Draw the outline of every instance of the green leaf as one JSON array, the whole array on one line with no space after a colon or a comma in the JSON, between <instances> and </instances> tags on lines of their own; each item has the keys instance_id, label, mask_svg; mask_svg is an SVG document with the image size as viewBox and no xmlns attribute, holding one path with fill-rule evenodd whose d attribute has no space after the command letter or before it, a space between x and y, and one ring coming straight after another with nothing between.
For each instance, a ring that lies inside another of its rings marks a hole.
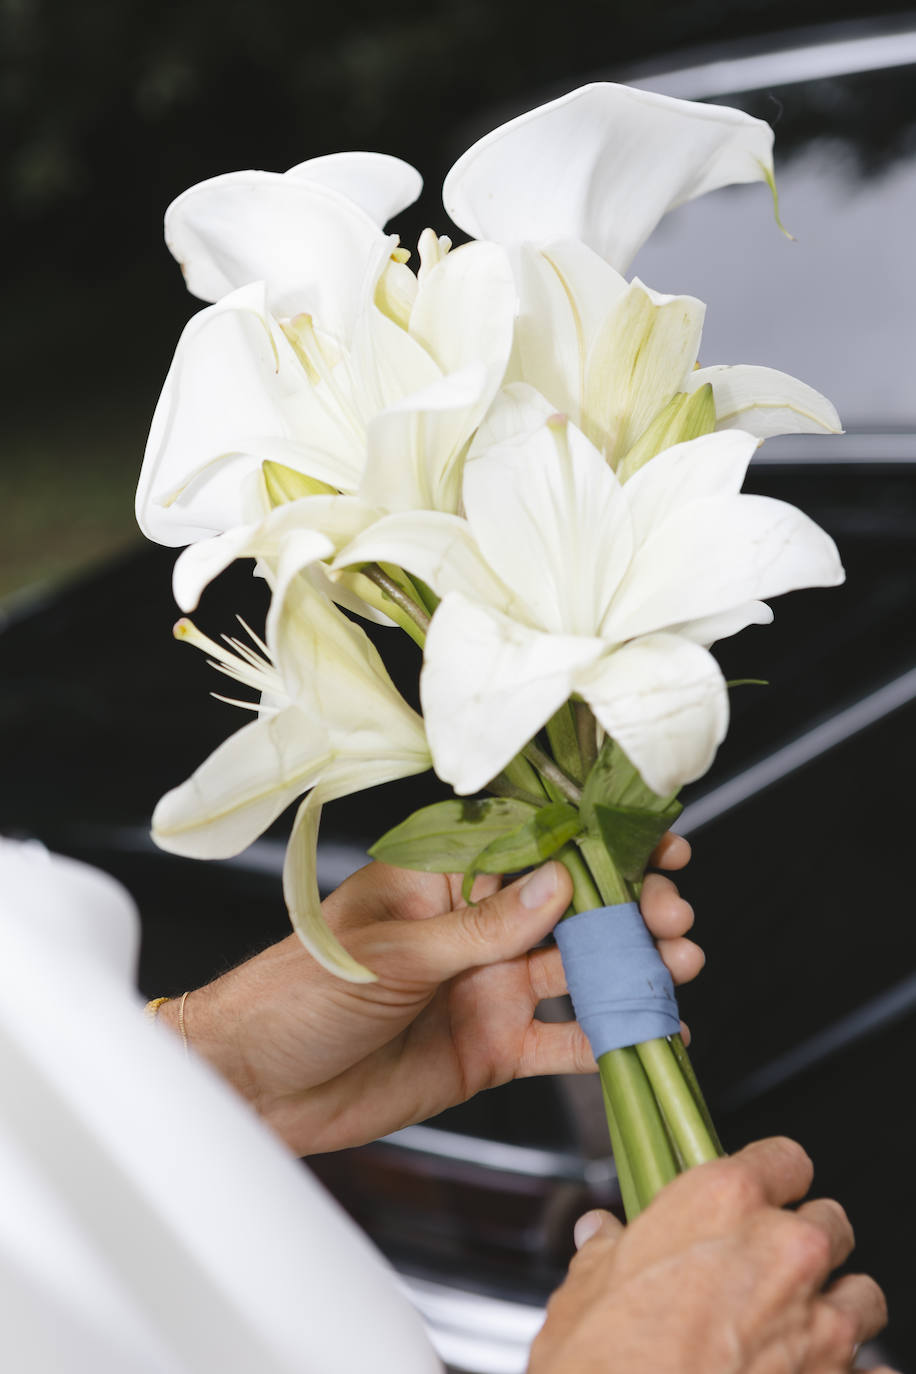
<instances>
[{"instance_id":1,"label":"green leaf","mask_svg":"<svg viewBox=\"0 0 916 1374\"><path fill-rule=\"evenodd\" d=\"M729 680L725 683L728 689L746 685L770 686L769 680L746 678L744 679L737 679Z\"/></svg>"},{"instance_id":2,"label":"green leaf","mask_svg":"<svg viewBox=\"0 0 916 1374\"><path fill-rule=\"evenodd\" d=\"M506 798L489 798L484 800L455 799L437 803L419 810L381 837L368 851L372 858L400 867L431 872L464 872L476 857L496 839L520 826L536 812L536 807L523 801Z\"/></svg>"},{"instance_id":3,"label":"green leaf","mask_svg":"<svg viewBox=\"0 0 916 1374\"><path fill-rule=\"evenodd\" d=\"M555 762L570 778L581 780L583 772L574 712L572 703L567 701L546 724L546 730Z\"/></svg>"},{"instance_id":4,"label":"green leaf","mask_svg":"<svg viewBox=\"0 0 916 1374\"><path fill-rule=\"evenodd\" d=\"M515 872L538 864L549 858L584 829L578 809L566 802L556 802L538 809L520 826L494 840L478 853L466 869L462 890L465 900L469 900L471 886L477 873L498 873Z\"/></svg>"},{"instance_id":5,"label":"green leaf","mask_svg":"<svg viewBox=\"0 0 916 1374\"><path fill-rule=\"evenodd\" d=\"M585 782L581 806L583 819L588 827L592 828L592 808L597 803L653 812L663 811L671 804L676 794L662 798L647 786L638 771L615 741L607 739Z\"/></svg>"},{"instance_id":6,"label":"green leaf","mask_svg":"<svg viewBox=\"0 0 916 1374\"><path fill-rule=\"evenodd\" d=\"M683 809L675 799L664 811L654 811L596 803L593 808L593 832L600 838L621 875L629 882L638 882L643 878L649 857L661 838Z\"/></svg>"}]
</instances>

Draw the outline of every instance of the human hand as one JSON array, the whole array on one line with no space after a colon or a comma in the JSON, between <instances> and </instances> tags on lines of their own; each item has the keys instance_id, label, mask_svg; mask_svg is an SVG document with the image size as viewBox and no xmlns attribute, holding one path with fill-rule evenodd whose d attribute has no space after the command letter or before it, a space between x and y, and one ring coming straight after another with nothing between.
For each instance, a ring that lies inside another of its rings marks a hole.
<instances>
[{"instance_id":1,"label":"human hand","mask_svg":"<svg viewBox=\"0 0 916 1374\"><path fill-rule=\"evenodd\" d=\"M814 1170L800 1146L783 1138L755 1143L734 1156L697 1167L671 1182L627 1228L607 1213L591 1212L577 1224L578 1250L565 1281L549 1302L546 1321L532 1348L529 1374L608 1374L612 1371L645 1369L660 1374L836 1374L850 1370L858 1344L874 1336L886 1324L886 1306L879 1286L868 1276L850 1275L828 1284L831 1272L846 1260L853 1247L853 1233L842 1207L830 1200L809 1201L793 1212L782 1209L806 1195Z\"/></svg>"},{"instance_id":2,"label":"human hand","mask_svg":"<svg viewBox=\"0 0 916 1374\"><path fill-rule=\"evenodd\" d=\"M533 1017L538 1002L566 991L559 951L555 947L535 949L569 905L572 885L565 867L555 862L503 889L495 877L478 878L472 907L461 901L461 878L403 870L375 863L356 873L323 903L326 919L353 955L379 975L375 983L348 984L321 968L293 935L188 997L184 1020L195 1051L211 1061L297 1153L313 1153L359 1144L441 1111L485 1088L522 1076L593 1071L596 1064L577 1023L546 1023ZM676 983L694 978L705 960L701 950L684 936L694 916L670 879L656 873L646 877L641 902L644 916ZM689 844L679 836L667 835L651 858L654 866L677 870L689 861ZM175 1003L165 1003L159 1016L174 1023Z\"/></svg>"}]
</instances>

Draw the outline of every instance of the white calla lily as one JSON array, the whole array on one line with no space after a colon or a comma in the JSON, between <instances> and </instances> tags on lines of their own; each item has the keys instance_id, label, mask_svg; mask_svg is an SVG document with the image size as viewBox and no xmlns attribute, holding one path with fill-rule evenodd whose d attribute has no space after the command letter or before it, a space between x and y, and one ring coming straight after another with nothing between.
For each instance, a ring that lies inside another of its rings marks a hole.
<instances>
[{"instance_id":1,"label":"white calla lily","mask_svg":"<svg viewBox=\"0 0 916 1374\"><path fill-rule=\"evenodd\" d=\"M773 180L773 132L767 124L736 109L681 100L612 83L593 83L529 112L492 131L461 156L444 180L443 201L451 219L473 237L504 243L543 242L574 238L588 245L622 273L666 212L707 192L734 183Z\"/></svg>"},{"instance_id":2,"label":"white calla lily","mask_svg":"<svg viewBox=\"0 0 916 1374\"><path fill-rule=\"evenodd\" d=\"M254 281L265 281L273 314L286 317L308 312L343 344L349 339L367 292L371 292L398 239L381 231L385 220L415 201L423 185L419 175L407 164L386 154L341 154L314 159L281 174L261 171L227 173L192 187L170 204L165 217L166 244L181 266L191 293L210 302Z\"/></svg>"},{"instance_id":3,"label":"white calla lily","mask_svg":"<svg viewBox=\"0 0 916 1374\"><path fill-rule=\"evenodd\" d=\"M224 674L260 693L260 703L235 702L258 712L256 719L225 741L186 782L161 798L153 817L153 839L164 849L198 858L226 858L246 848L296 798L316 787L315 808L324 800L426 770L431 763L422 720L398 694L366 633L337 610L301 573L316 555L315 531L292 533L282 545L276 565L276 580L264 644L252 635L254 648L234 639L220 646L181 621L178 634L205 650ZM293 854L290 861L296 895L295 929L319 961L345 978L364 981L374 976L355 962L323 925L319 906L302 873L314 873L314 852ZM314 830L296 827L296 842Z\"/></svg>"},{"instance_id":4,"label":"white calla lily","mask_svg":"<svg viewBox=\"0 0 916 1374\"><path fill-rule=\"evenodd\" d=\"M363 531L335 562L339 568L369 555L400 564L429 583L443 597L427 636L420 693L436 771L460 793L474 792L495 776L571 694L588 701L601 725L620 742L650 787L664 795L705 772L727 727L726 683L704 644L771 616L759 599L801 586L838 584L844 576L832 539L792 506L739 492L757 440L734 429L673 446L622 485L587 438L561 417L545 418L538 397L528 409L521 388L506 403L513 415L508 434L466 465L464 487L465 520L419 512L385 518ZM490 434L505 433L496 411Z\"/></svg>"}]
</instances>

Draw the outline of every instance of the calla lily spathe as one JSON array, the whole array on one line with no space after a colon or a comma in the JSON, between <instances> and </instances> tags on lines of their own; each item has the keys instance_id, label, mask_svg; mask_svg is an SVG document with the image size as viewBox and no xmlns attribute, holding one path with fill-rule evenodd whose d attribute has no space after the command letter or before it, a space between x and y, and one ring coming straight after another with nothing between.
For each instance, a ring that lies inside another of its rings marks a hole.
<instances>
[{"instance_id":1,"label":"calla lily spathe","mask_svg":"<svg viewBox=\"0 0 916 1374\"><path fill-rule=\"evenodd\" d=\"M225 858L242 851L298 797L308 792L294 824L284 875L284 889L294 928L318 961L347 979L364 982L374 976L345 951L322 920L314 851L321 806L325 801L429 768L430 758L422 720L398 694L369 638L301 574L304 567L334 551L324 535L309 530L292 533L281 543L275 563L273 595L264 644L252 636L254 647L232 640L225 647L206 639L187 622L179 622L178 633L205 650L228 677L260 692L260 703L235 703L257 710L256 718L219 746L186 782L161 798L153 817L153 837L160 848L198 858Z\"/></svg>"},{"instance_id":2,"label":"calla lily spathe","mask_svg":"<svg viewBox=\"0 0 916 1374\"><path fill-rule=\"evenodd\" d=\"M572 694L583 698L655 791L664 796L706 771L728 724L726 683L706 647L717 638L772 617L762 599L802 586L838 584L844 576L833 541L801 512L784 503L739 492L757 440L737 430L710 435L667 449L622 485L589 440L561 417L546 418L517 393L499 405L479 440L481 452L465 468L464 499L467 519L417 512L388 517L365 530L338 558L337 567L371 558L394 561L428 582L442 598L427 636L420 695L436 771L460 793L473 793L499 772Z\"/></svg>"}]
</instances>

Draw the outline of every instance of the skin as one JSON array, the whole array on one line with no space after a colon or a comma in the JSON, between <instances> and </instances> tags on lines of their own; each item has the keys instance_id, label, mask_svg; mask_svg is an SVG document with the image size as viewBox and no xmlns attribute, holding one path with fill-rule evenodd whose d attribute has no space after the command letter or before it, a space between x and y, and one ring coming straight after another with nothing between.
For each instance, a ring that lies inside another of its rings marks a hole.
<instances>
[{"instance_id":1,"label":"skin","mask_svg":"<svg viewBox=\"0 0 916 1374\"><path fill-rule=\"evenodd\" d=\"M866 1275L849 1275L830 1283L830 1273L847 1259L853 1247L853 1232L840 1204L824 1198L804 1203L792 1212L784 1209L804 1197L811 1184L813 1166L802 1148L790 1140L773 1139L755 1143L736 1155L691 1170L666 1187L639 1218L625 1228L607 1213L588 1213L576 1227L580 1247L565 1281L548 1304L547 1320L533 1346L528 1374L605 1374L651 1368L653 1374L837 1374L850 1370L858 1344L875 1336L887 1322L882 1290Z\"/></svg>"},{"instance_id":2,"label":"skin","mask_svg":"<svg viewBox=\"0 0 916 1374\"><path fill-rule=\"evenodd\" d=\"M460 899L460 879L409 872L374 864L354 875L325 902L326 918L354 955L379 975L375 984L348 984L325 972L292 935L187 998L185 1022L190 1041L255 1107L293 1150L306 1154L364 1143L516 1076L595 1070L594 1061L578 1026L537 1021L537 1002L566 990L558 951L538 945L567 907L572 884L559 863L537 871L541 887L479 879L470 908ZM840 1204L822 1198L786 1211L807 1194L812 1175L811 1161L793 1141L769 1140L680 1176L626 1229L608 1213L590 1212L576 1226L580 1249L533 1345L529 1374L618 1374L621 1370L651 1369L652 1374L841 1374L851 1370L856 1348L883 1328L887 1311L880 1289L869 1277L851 1274L831 1283L830 1276L852 1251L853 1234ZM694 915L671 881L657 872L646 879L640 906L676 983L688 981L701 970L705 956L686 936ZM652 857L655 867L678 869L690 858L687 842L669 834ZM168 1002L159 1015L175 1026L178 1003Z\"/></svg>"},{"instance_id":3,"label":"skin","mask_svg":"<svg viewBox=\"0 0 916 1374\"><path fill-rule=\"evenodd\" d=\"M539 871L542 893L522 879L502 889L497 878L479 878L471 907L460 899L460 878L370 865L348 879L323 905L326 918L348 949L379 976L375 983L351 985L322 969L293 935L188 996L184 1021L192 1046L227 1078L296 1153L307 1154L361 1144L434 1114L484 1089L524 1075L594 1072L595 1062L578 1025L541 1022L533 1017L538 1002L566 991L557 948L535 948L566 910L572 894L569 876L563 865L552 862ZM646 879L641 903L644 916L676 983L694 978L704 964L703 952L685 936L694 914L670 880L657 872ZM668 834L651 857L654 867L679 869L689 860L689 844ZM163 1005L160 1018L176 1025L177 1003Z\"/></svg>"}]
</instances>

